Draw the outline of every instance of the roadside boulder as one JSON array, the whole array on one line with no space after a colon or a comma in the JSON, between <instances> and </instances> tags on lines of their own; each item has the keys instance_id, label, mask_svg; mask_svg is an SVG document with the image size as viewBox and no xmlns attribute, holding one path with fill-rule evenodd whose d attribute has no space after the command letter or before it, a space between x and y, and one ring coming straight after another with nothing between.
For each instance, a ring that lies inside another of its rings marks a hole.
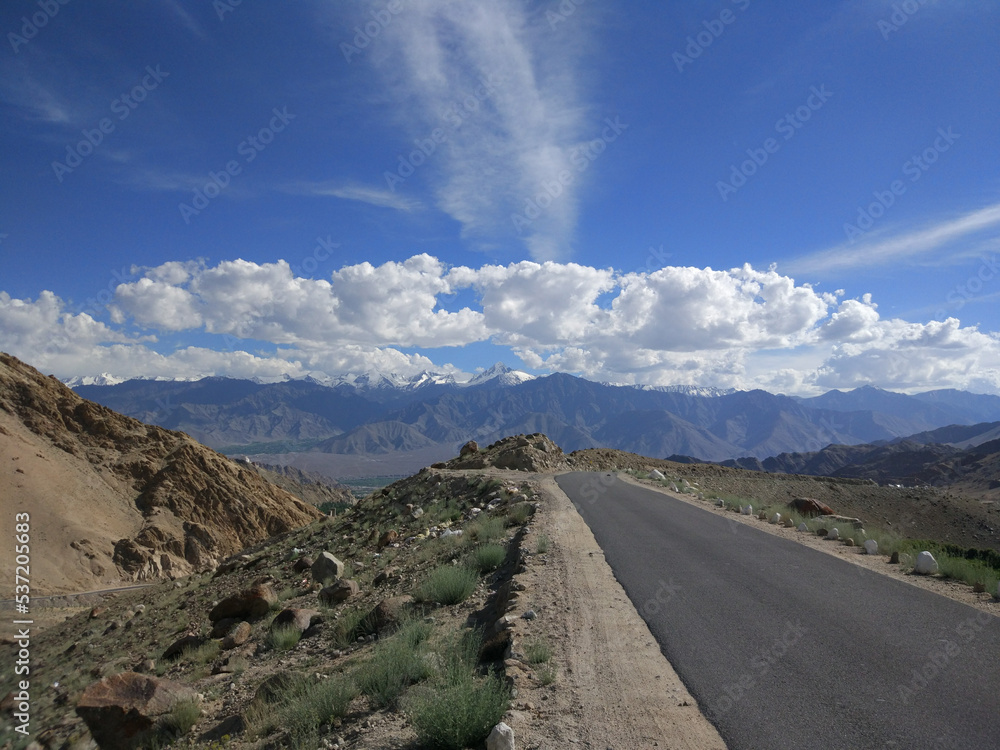
<instances>
[{"instance_id":1,"label":"roadside boulder","mask_svg":"<svg viewBox=\"0 0 1000 750\"><path fill-rule=\"evenodd\" d=\"M95 742L104 750L130 749L145 746L153 740L159 723L179 702L198 700L195 691L181 684L150 675L143 675L133 672L125 672L101 680L87 687L76 706L76 712L86 724Z\"/></svg>"},{"instance_id":2,"label":"roadside boulder","mask_svg":"<svg viewBox=\"0 0 1000 750\"><path fill-rule=\"evenodd\" d=\"M936 560L929 551L921 551L917 557L914 572L921 575L931 575L938 572L938 564Z\"/></svg>"},{"instance_id":3,"label":"roadside boulder","mask_svg":"<svg viewBox=\"0 0 1000 750\"><path fill-rule=\"evenodd\" d=\"M831 540L839 540L840 536L839 528L833 527L835 528L830 529L828 533L827 538Z\"/></svg>"},{"instance_id":4,"label":"roadside boulder","mask_svg":"<svg viewBox=\"0 0 1000 750\"><path fill-rule=\"evenodd\" d=\"M653 470L649 472L648 477L655 480L661 480L665 479L665 475L657 469L653 469Z\"/></svg>"},{"instance_id":5,"label":"roadside boulder","mask_svg":"<svg viewBox=\"0 0 1000 750\"><path fill-rule=\"evenodd\" d=\"M227 618L241 619L250 618L258 618L268 613L272 604L277 602L277 595L269 584L264 583L256 585L236 595L228 597L219 602L209 613L209 619L214 623Z\"/></svg>"},{"instance_id":6,"label":"roadside boulder","mask_svg":"<svg viewBox=\"0 0 1000 750\"><path fill-rule=\"evenodd\" d=\"M487 738L486 743L487 750L514 750L515 746L514 733L510 726L503 722L499 722L493 729Z\"/></svg>"},{"instance_id":7,"label":"roadside boulder","mask_svg":"<svg viewBox=\"0 0 1000 750\"><path fill-rule=\"evenodd\" d=\"M339 578L344 574L344 563L338 559L331 553L324 551L316 559L311 568L311 574L314 580L319 582L323 582Z\"/></svg>"},{"instance_id":8,"label":"roadside boulder","mask_svg":"<svg viewBox=\"0 0 1000 750\"><path fill-rule=\"evenodd\" d=\"M874 555L878 554L878 542L873 539L869 539L864 542L864 546L866 554L870 555Z\"/></svg>"},{"instance_id":9,"label":"roadside boulder","mask_svg":"<svg viewBox=\"0 0 1000 750\"><path fill-rule=\"evenodd\" d=\"M475 454L479 452L479 447L477 441L471 440L465 444L461 447L459 455L461 457L465 457L466 455Z\"/></svg>"}]
</instances>

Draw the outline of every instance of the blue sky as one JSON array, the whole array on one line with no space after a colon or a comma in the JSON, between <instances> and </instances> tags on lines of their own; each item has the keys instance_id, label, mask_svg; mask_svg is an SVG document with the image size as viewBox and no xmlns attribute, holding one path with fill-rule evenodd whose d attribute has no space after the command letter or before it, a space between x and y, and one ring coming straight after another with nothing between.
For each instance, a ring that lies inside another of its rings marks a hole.
<instances>
[{"instance_id":1,"label":"blue sky","mask_svg":"<svg viewBox=\"0 0 1000 750\"><path fill-rule=\"evenodd\" d=\"M408 1L263 3L251 0L114 2L12 0L0 10L0 348L61 377L109 373L118 377L327 377L377 370L409 375L426 369L466 376L498 360L537 373L564 371L613 382L692 383L805 394L869 384L910 392L948 386L1000 393L1000 55L1000 7L990 1L776 2Z\"/></svg>"}]
</instances>

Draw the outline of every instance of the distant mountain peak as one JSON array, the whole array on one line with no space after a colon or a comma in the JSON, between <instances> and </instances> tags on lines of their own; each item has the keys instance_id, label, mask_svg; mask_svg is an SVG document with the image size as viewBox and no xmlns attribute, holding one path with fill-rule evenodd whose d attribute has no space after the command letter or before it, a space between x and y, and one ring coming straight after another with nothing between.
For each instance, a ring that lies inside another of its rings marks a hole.
<instances>
[{"instance_id":1,"label":"distant mountain peak","mask_svg":"<svg viewBox=\"0 0 1000 750\"><path fill-rule=\"evenodd\" d=\"M473 386L496 380L498 384L504 386L514 386L535 379L535 376L529 374L522 371L514 370L501 362L497 362L488 369L478 374L464 384L467 386Z\"/></svg>"},{"instance_id":2,"label":"distant mountain peak","mask_svg":"<svg viewBox=\"0 0 1000 750\"><path fill-rule=\"evenodd\" d=\"M83 385L117 385L125 381L125 378L121 378L105 372L97 376L77 376L61 380L64 384L72 388Z\"/></svg>"}]
</instances>

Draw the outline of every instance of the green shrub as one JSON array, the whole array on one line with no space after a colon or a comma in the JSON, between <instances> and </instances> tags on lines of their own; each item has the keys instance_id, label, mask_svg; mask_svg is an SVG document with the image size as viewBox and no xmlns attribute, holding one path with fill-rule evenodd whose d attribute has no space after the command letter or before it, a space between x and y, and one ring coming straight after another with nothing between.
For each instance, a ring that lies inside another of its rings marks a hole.
<instances>
[{"instance_id":1,"label":"green shrub","mask_svg":"<svg viewBox=\"0 0 1000 750\"><path fill-rule=\"evenodd\" d=\"M506 551L503 546L496 544L487 544L473 550L470 556L471 565L481 573L486 573L496 569L502 564L506 556Z\"/></svg>"},{"instance_id":2,"label":"green shrub","mask_svg":"<svg viewBox=\"0 0 1000 750\"><path fill-rule=\"evenodd\" d=\"M537 538L536 545L536 552L539 554L544 554L548 552L550 545L550 540L548 536L543 534Z\"/></svg>"},{"instance_id":3,"label":"green shrub","mask_svg":"<svg viewBox=\"0 0 1000 750\"><path fill-rule=\"evenodd\" d=\"M369 661L359 666L355 678L362 693L368 696L377 706L394 708L403 692L411 685L426 679L431 675L431 670L421 651L406 640L398 636L379 643Z\"/></svg>"},{"instance_id":4,"label":"green shrub","mask_svg":"<svg viewBox=\"0 0 1000 750\"><path fill-rule=\"evenodd\" d=\"M319 742L319 727L345 716L350 703L357 694L357 689L351 680L342 675L335 675L326 679L308 683L303 689L289 696L279 710L283 720L282 725L287 731L295 746L306 746L315 747Z\"/></svg>"},{"instance_id":5,"label":"green shrub","mask_svg":"<svg viewBox=\"0 0 1000 750\"><path fill-rule=\"evenodd\" d=\"M332 643L335 648L344 649L355 643L359 637L374 634L375 630L373 621L367 616L371 613L365 610L355 608L344 611L337 620L332 630Z\"/></svg>"},{"instance_id":6,"label":"green shrub","mask_svg":"<svg viewBox=\"0 0 1000 750\"><path fill-rule=\"evenodd\" d=\"M556 675L555 668L551 666L548 666L537 670L536 675L541 685L546 686L553 683L555 680Z\"/></svg>"},{"instance_id":7,"label":"green shrub","mask_svg":"<svg viewBox=\"0 0 1000 750\"><path fill-rule=\"evenodd\" d=\"M167 738L175 739L187 734L196 723L201 714L201 709L199 703L196 699L180 700L174 705L166 716L161 720L159 728L161 735Z\"/></svg>"},{"instance_id":8,"label":"green shrub","mask_svg":"<svg viewBox=\"0 0 1000 750\"><path fill-rule=\"evenodd\" d=\"M482 519L469 524L465 531L472 540L479 542L491 542L495 539L499 539L506 534L507 524L503 518L480 518Z\"/></svg>"},{"instance_id":9,"label":"green shrub","mask_svg":"<svg viewBox=\"0 0 1000 750\"><path fill-rule=\"evenodd\" d=\"M531 504L526 502L521 502L514 505L509 512L509 518L517 525L523 525L531 516L534 510Z\"/></svg>"},{"instance_id":10,"label":"green shrub","mask_svg":"<svg viewBox=\"0 0 1000 750\"><path fill-rule=\"evenodd\" d=\"M263 737L280 728L285 730L295 747L315 747L319 742L319 727L345 716L350 703L358 693L357 688L351 680L343 675L335 675L323 680L295 679L285 694L272 703L255 706L248 711L246 717L249 737Z\"/></svg>"},{"instance_id":11,"label":"green shrub","mask_svg":"<svg viewBox=\"0 0 1000 750\"><path fill-rule=\"evenodd\" d=\"M431 601L447 605L460 603L470 596L475 589L478 582L478 576L475 571L465 567L452 565L445 565L437 567L414 592L414 598L418 601Z\"/></svg>"},{"instance_id":12,"label":"green shrub","mask_svg":"<svg viewBox=\"0 0 1000 750\"><path fill-rule=\"evenodd\" d=\"M550 660L552 655L552 649L547 641L536 639L525 644L525 655L529 663L534 664L544 663Z\"/></svg>"},{"instance_id":13,"label":"green shrub","mask_svg":"<svg viewBox=\"0 0 1000 750\"><path fill-rule=\"evenodd\" d=\"M268 637L268 644L272 649L279 650L288 650L294 647L298 643L301 638L302 633L295 625L283 625L270 630Z\"/></svg>"},{"instance_id":14,"label":"green shrub","mask_svg":"<svg viewBox=\"0 0 1000 750\"><path fill-rule=\"evenodd\" d=\"M460 750L464 748L481 746L493 728L502 718L508 707L510 694L505 684L493 673L486 679L476 679L469 673L461 679L424 691L409 702L408 712L421 746L437 750Z\"/></svg>"}]
</instances>

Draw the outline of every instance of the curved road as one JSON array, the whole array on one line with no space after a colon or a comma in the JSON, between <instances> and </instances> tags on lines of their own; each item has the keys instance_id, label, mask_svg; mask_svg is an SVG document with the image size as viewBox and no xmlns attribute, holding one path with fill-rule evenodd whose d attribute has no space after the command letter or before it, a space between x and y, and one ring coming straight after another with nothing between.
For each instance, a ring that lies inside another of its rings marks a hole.
<instances>
[{"instance_id":1,"label":"curved road","mask_svg":"<svg viewBox=\"0 0 1000 750\"><path fill-rule=\"evenodd\" d=\"M579 472L556 478L590 527L612 568L667 657L730 748L735 750L880 749L988 750L1000 748L1000 618L715 514L655 491L628 484L610 475Z\"/></svg>"}]
</instances>

